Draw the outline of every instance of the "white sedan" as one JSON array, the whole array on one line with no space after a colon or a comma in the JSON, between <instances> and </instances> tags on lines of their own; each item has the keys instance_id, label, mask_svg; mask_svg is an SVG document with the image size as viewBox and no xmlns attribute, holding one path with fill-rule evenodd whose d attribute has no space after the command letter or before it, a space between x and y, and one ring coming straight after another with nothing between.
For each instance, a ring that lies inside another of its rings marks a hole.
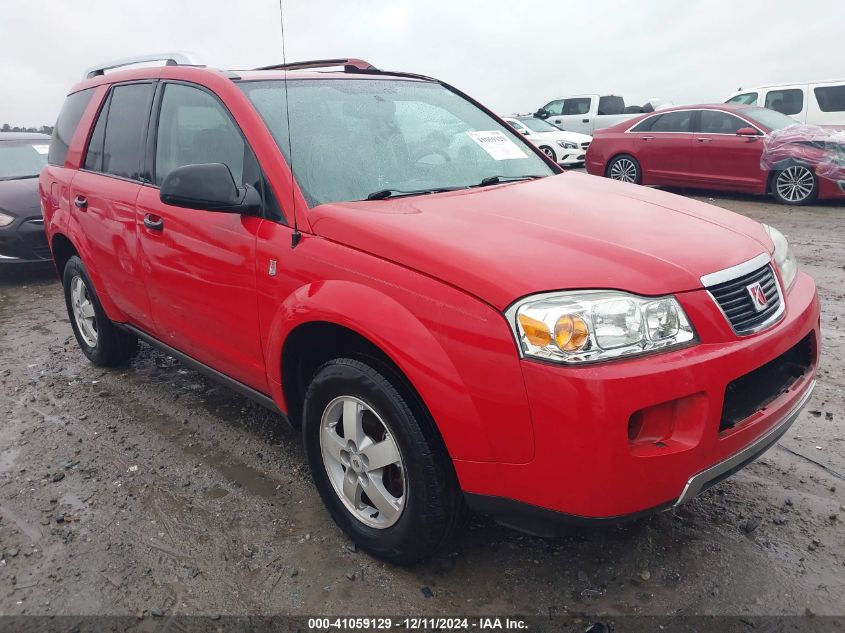
<instances>
[{"instance_id":1,"label":"white sedan","mask_svg":"<svg viewBox=\"0 0 845 633\"><path fill-rule=\"evenodd\" d=\"M562 130L538 118L530 116L522 116L520 117L504 117L505 121L515 128L517 132L522 134L550 158L560 165L565 166L578 166L584 163L586 152L592 140L592 136Z\"/></svg>"}]
</instances>

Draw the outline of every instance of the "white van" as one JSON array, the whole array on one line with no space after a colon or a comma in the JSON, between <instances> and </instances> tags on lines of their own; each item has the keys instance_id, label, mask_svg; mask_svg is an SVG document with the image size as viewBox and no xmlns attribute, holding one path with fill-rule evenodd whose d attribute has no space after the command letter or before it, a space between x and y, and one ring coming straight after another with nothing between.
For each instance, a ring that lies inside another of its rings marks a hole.
<instances>
[{"instance_id":1,"label":"white van","mask_svg":"<svg viewBox=\"0 0 845 633\"><path fill-rule=\"evenodd\" d=\"M724 101L726 103L753 104L775 110L790 116L800 123L824 126L845 126L845 80L770 85L737 91Z\"/></svg>"}]
</instances>

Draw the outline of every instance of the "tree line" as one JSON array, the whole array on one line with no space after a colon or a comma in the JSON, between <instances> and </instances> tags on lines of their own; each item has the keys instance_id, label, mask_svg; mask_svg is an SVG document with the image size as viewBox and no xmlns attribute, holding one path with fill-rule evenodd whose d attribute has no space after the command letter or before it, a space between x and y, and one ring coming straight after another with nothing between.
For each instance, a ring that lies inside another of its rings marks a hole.
<instances>
[{"instance_id":1,"label":"tree line","mask_svg":"<svg viewBox=\"0 0 845 633\"><path fill-rule=\"evenodd\" d=\"M37 133L41 133L51 135L53 130L53 126L43 125L39 128L33 127L10 126L7 122L0 127L0 131L5 132L16 132Z\"/></svg>"}]
</instances>

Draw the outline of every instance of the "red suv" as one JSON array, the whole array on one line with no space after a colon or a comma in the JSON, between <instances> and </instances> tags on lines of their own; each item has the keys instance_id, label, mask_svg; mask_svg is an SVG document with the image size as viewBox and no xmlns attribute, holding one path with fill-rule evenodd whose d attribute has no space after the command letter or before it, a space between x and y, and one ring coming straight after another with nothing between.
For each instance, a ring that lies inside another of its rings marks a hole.
<instances>
[{"instance_id":1,"label":"red suv","mask_svg":"<svg viewBox=\"0 0 845 633\"><path fill-rule=\"evenodd\" d=\"M424 76L378 70L360 60L333 60L229 72L189 65L191 59L174 54L163 67L123 70L94 69L73 89L61 111L40 186L46 227L78 343L92 363L108 366L126 362L141 339L286 416L302 433L315 484L333 518L353 540L377 557L396 562L417 561L439 548L454 532L465 507L493 514L503 523L541 534L552 533L561 519L600 522L679 505L757 457L785 432L812 391L819 347L819 303L813 279L799 270L784 235L745 217L680 196L562 170L494 114L451 86Z\"/></svg>"}]
</instances>

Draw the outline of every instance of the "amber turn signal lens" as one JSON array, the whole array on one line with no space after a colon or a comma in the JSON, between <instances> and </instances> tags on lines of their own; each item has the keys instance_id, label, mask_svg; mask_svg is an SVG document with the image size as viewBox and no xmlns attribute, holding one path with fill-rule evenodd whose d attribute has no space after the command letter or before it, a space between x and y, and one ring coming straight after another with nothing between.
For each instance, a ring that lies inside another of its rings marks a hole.
<instances>
[{"instance_id":1,"label":"amber turn signal lens","mask_svg":"<svg viewBox=\"0 0 845 633\"><path fill-rule=\"evenodd\" d=\"M520 314L518 318L521 327L529 343L535 346L544 347L551 342L551 334L546 324L541 321L532 318L524 314Z\"/></svg>"},{"instance_id":2,"label":"amber turn signal lens","mask_svg":"<svg viewBox=\"0 0 845 633\"><path fill-rule=\"evenodd\" d=\"M558 319L555 325L554 335L556 344L562 351L573 352L582 349L587 342L589 337L589 332L587 324L582 317L575 315L564 315Z\"/></svg>"}]
</instances>

